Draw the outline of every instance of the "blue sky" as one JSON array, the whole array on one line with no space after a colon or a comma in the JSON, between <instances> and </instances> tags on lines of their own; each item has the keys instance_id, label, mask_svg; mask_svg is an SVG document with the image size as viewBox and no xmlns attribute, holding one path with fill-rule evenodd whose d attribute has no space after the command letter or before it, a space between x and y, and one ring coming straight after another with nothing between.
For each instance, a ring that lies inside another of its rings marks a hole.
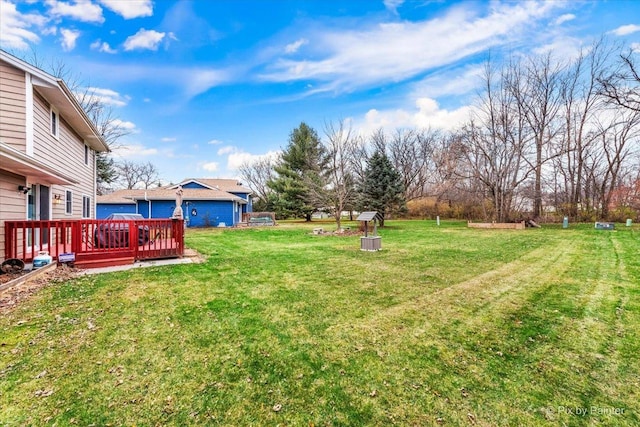
<instances>
[{"instance_id":1,"label":"blue sky","mask_svg":"<svg viewBox=\"0 0 640 427\"><path fill-rule=\"evenodd\" d=\"M640 1L504 1L352 0L199 0L193 1L139 0L0 0L0 47L18 56L29 57L33 49L42 60L64 62L85 84L99 92L131 133L121 140L123 147L114 152L115 157L156 164L163 180L175 182L186 177L238 177L237 165L285 148L290 132L304 120L322 135L325 123L344 119L365 135L378 128L453 127L466 118L477 89L479 69L489 55L498 60L508 54L536 54L551 51L557 58L568 59L603 35L640 53Z\"/></svg>"}]
</instances>

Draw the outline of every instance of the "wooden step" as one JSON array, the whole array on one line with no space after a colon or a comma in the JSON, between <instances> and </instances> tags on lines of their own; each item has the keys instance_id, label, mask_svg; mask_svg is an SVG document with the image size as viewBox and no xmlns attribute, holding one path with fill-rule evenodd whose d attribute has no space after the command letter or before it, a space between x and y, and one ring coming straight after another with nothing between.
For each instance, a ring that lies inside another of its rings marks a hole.
<instances>
[{"instance_id":1,"label":"wooden step","mask_svg":"<svg viewBox=\"0 0 640 427\"><path fill-rule=\"evenodd\" d=\"M87 269L94 268L107 267L123 265L133 264L135 260L134 257L108 258L105 257L104 259L80 260L76 260L74 264L75 267Z\"/></svg>"}]
</instances>

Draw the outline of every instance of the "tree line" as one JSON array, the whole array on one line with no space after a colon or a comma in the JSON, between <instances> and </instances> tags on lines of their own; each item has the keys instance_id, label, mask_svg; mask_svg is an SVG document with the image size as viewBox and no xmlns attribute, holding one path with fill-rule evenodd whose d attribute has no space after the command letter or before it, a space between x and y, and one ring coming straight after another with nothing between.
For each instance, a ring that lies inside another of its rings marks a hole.
<instances>
[{"instance_id":1,"label":"tree line","mask_svg":"<svg viewBox=\"0 0 640 427\"><path fill-rule=\"evenodd\" d=\"M640 76L633 52L600 40L582 51L575 59L565 62L555 60L551 54L513 57L501 64L486 61L481 78L482 85L468 120L454 130L424 129L400 129L390 132L381 129L368 136L359 135L344 121L325 123L323 138L304 122L290 133L288 144L277 159L264 159L241 166L241 175L257 196L256 209L275 211L279 217L300 217L309 220L314 211L328 211L333 214L353 210L378 210L386 215L407 213L416 216L442 215L460 218L493 220L501 222L525 218L556 219L566 216L579 222L600 219L619 220L638 217L640 210Z\"/></svg>"}]
</instances>

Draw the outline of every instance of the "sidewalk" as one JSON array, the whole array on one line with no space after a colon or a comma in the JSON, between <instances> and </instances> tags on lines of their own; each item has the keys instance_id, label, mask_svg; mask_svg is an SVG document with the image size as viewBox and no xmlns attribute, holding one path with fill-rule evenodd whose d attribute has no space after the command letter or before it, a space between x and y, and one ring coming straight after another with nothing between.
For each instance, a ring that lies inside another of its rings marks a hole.
<instances>
[{"instance_id":1,"label":"sidewalk","mask_svg":"<svg viewBox=\"0 0 640 427\"><path fill-rule=\"evenodd\" d=\"M144 261L136 262L132 264L123 265L117 266L105 267L86 269L78 272L78 276L89 275L113 272L130 270L130 269L169 265L186 264L194 263L191 257L183 257L185 258L168 259Z\"/></svg>"}]
</instances>

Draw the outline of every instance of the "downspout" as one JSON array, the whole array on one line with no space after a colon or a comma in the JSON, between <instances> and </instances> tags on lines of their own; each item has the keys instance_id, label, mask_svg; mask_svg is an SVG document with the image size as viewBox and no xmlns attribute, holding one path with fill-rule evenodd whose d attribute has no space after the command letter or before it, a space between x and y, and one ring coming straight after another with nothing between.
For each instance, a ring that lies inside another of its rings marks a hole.
<instances>
[{"instance_id":1,"label":"downspout","mask_svg":"<svg viewBox=\"0 0 640 427\"><path fill-rule=\"evenodd\" d=\"M151 202L148 198L147 191L145 190L144 194L144 198L145 200L148 204L148 217L150 220L152 216L151 209Z\"/></svg>"}]
</instances>

